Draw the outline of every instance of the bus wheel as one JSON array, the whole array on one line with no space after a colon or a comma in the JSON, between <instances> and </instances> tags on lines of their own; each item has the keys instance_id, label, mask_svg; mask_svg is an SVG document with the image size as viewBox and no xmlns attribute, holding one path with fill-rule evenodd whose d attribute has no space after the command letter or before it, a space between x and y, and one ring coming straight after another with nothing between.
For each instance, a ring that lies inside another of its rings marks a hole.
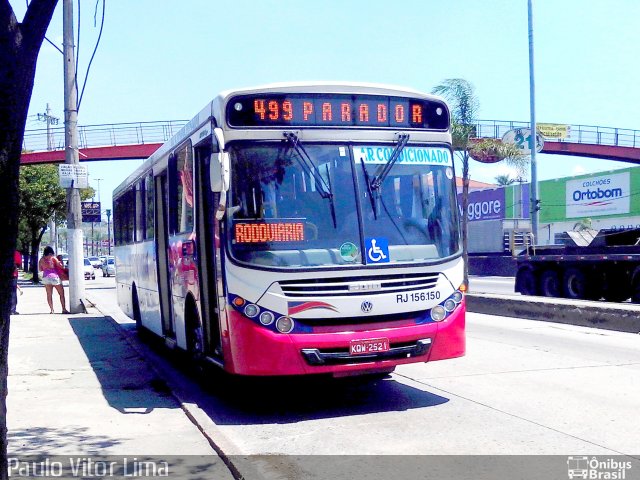
<instances>
[{"instance_id":1,"label":"bus wheel","mask_svg":"<svg viewBox=\"0 0 640 480\"><path fill-rule=\"evenodd\" d=\"M195 301L189 296L185 308L185 315L186 333L187 349L188 353L191 358L197 360L202 357L203 347L203 339L201 322L199 320Z\"/></svg>"},{"instance_id":2,"label":"bus wheel","mask_svg":"<svg viewBox=\"0 0 640 480\"><path fill-rule=\"evenodd\" d=\"M540 292L543 296L550 297L556 297L556 298L561 296L561 286L559 277L558 273L554 270L546 270L541 273L540 279Z\"/></svg>"},{"instance_id":3,"label":"bus wheel","mask_svg":"<svg viewBox=\"0 0 640 480\"><path fill-rule=\"evenodd\" d=\"M140 334L143 328L141 320L141 315L138 296L137 289L134 284L133 288L132 297L133 318L135 321L136 329Z\"/></svg>"},{"instance_id":4,"label":"bus wheel","mask_svg":"<svg viewBox=\"0 0 640 480\"><path fill-rule=\"evenodd\" d=\"M532 268L527 267L523 267L518 270L516 277L516 291L518 291L523 295L538 295L538 287L537 282L536 275Z\"/></svg>"},{"instance_id":5,"label":"bus wheel","mask_svg":"<svg viewBox=\"0 0 640 480\"><path fill-rule=\"evenodd\" d=\"M563 275L563 286L565 297L569 299L584 299L588 297L588 292L587 277L584 272L576 268L568 268Z\"/></svg>"}]
</instances>

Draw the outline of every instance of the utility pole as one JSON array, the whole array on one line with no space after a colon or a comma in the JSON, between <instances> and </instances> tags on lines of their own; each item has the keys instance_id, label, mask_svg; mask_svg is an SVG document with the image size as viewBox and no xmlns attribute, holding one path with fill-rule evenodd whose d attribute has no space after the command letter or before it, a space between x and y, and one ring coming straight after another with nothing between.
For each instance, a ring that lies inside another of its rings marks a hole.
<instances>
[{"instance_id":1,"label":"utility pole","mask_svg":"<svg viewBox=\"0 0 640 480\"><path fill-rule=\"evenodd\" d=\"M52 131L51 133L51 125L57 125L60 120L56 117L51 116L50 111L49 103L46 104L46 110L44 114L37 114L37 120L46 122L47 126L47 150L54 150Z\"/></svg>"},{"instance_id":2,"label":"utility pole","mask_svg":"<svg viewBox=\"0 0 640 480\"><path fill-rule=\"evenodd\" d=\"M63 0L63 38L64 72L65 156L65 164L79 166L77 120L77 98L73 20L73 0ZM85 313L84 300L84 288L83 255L82 251L83 239L80 195L78 186L72 184L67 190L67 227L69 247L69 308L71 313Z\"/></svg>"},{"instance_id":3,"label":"utility pole","mask_svg":"<svg viewBox=\"0 0 640 480\"><path fill-rule=\"evenodd\" d=\"M531 133L529 142L529 146L531 153L530 161L531 171L531 185L530 192L531 202L530 206L531 226L534 237L534 242L537 243L538 227L539 219L537 169L536 153L537 143L537 130L535 110L535 93L534 70L534 55L533 32L532 5L532 0L528 0L528 26L529 48L529 66L530 88L530 127Z\"/></svg>"}]
</instances>

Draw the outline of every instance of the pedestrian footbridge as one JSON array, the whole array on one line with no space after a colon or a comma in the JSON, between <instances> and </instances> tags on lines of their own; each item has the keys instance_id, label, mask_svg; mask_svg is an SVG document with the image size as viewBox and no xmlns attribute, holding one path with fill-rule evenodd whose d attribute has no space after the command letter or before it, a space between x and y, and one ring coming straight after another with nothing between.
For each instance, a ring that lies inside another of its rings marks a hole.
<instances>
[{"instance_id":1,"label":"pedestrian footbridge","mask_svg":"<svg viewBox=\"0 0 640 480\"><path fill-rule=\"evenodd\" d=\"M138 159L147 158L186 124L186 119L165 121L110 124L79 126L79 161ZM562 139L546 138L542 153L588 157L629 162L640 164L640 130L623 129L611 127L580 125L569 125L570 137ZM55 163L64 162L64 127L46 129L25 130L21 164ZM528 128L530 124L525 122L494 120L479 120L476 124L476 136L482 138L501 138L508 131L515 128Z\"/></svg>"}]
</instances>

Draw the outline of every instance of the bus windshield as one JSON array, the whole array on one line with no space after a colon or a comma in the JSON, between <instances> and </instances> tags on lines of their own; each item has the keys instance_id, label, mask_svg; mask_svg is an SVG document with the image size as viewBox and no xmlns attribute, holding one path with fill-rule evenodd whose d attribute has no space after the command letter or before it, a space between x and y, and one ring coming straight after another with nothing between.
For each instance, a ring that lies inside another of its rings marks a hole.
<instances>
[{"instance_id":1,"label":"bus windshield","mask_svg":"<svg viewBox=\"0 0 640 480\"><path fill-rule=\"evenodd\" d=\"M393 147L355 144L300 143L296 137L282 142L236 142L229 145L232 178L227 217L231 255L239 262L270 267L300 268L335 265L357 265L383 263L417 263L432 262L457 254L460 249L455 188L450 150L444 148L405 146L397 161L381 176ZM374 179L380 182L372 188Z\"/></svg>"}]
</instances>

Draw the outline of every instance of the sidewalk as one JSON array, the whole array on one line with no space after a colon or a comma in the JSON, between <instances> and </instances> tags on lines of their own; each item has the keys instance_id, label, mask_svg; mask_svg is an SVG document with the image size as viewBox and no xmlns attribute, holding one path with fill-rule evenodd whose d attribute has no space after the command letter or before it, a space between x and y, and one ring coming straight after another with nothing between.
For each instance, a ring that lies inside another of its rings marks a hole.
<instances>
[{"instance_id":1,"label":"sidewalk","mask_svg":"<svg viewBox=\"0 0 640 480\"><path fill-rule=\"evenodd\" d=\"M87 314L49 314L44 286L19 281L24 293L18 296L17 314L11 317L9 357L8 436L10 458L31 455L87 457L91 455L149 458L176 462L176 457L198 456L198 470L207 472L207 478L232 479L227 468L198 429L189 419L166 385L129 344L117 324L92 307ZM54 289L54 310L61 312L59 298ZM194 457L189 457L189 467L195 478Z\"/></svg>"}]
</instances>

